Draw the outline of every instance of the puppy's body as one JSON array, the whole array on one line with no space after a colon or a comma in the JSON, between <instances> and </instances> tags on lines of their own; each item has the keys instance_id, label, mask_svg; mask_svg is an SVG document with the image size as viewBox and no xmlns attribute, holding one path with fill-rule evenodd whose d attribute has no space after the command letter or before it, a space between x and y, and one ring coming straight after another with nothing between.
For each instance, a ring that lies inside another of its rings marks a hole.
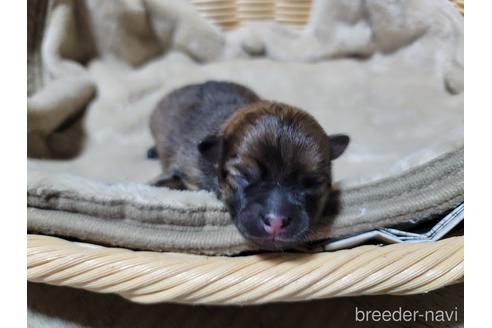
<instances>
[{"instance_id":1,"label":"puppy's body","mask_svg":"<svg viewBox=\"0 0 492 328\"><path fill-rule=\"evenodd\" d=\"M151 129L156 141L156 149L164 172L156 184L172 188L195 190L203 189L215 192L224 201L236 226L245 237L267 248L286 248L300 243L319 217L323 209L331 187L331 161L343 153L349 141L346 135L328 136L312 116L300 109L283 104L261 100L254 92L237 84L222 82L209 82L185 87L170 93L159 105L151 118Z\"/></svg>"},{"instance_id":2,"label":"puppy's body","mask_svg":"<svg viewBox=\"0 0 492 328\"><path fill-rule=\"evenodd\" d=\"M150 127L156 143L156 150L164 172L156 184L178 189L218 191L217 175L214 168L214 163L203 159L197 147L207 136L218 133L224 122L235 112L244 106L259 100L258 96L249 89L233 83L209 82L203 84L191 85L175 90L165 97L158 105L151 118Z\"/></svg>"}]
</instances>

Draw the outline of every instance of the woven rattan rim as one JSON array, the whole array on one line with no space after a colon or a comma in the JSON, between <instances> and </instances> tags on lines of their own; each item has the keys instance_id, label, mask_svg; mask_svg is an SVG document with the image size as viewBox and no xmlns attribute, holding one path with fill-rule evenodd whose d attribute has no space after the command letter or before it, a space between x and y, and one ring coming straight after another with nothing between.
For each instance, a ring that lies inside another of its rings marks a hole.
<instances>
[{"instance_id":1,"label":"woven rattan rim","mask_svg":"<svg viewBox=\"0 0 492 328\"><path fill-rule=\"evenodd\" d=\"M268 302L295 301L357 295L394 294L404 295L427 292L444 286L462 281L464 276L464 237L454 237L435 242L412 244L397 244L385 246L363 246L348 250L310 254L275 254L234 257L213 257L171 253L140 252L117 248L89 247L57 238L38 235L27 235L28 281L80 288L99 293L116 293L132 301L142 303L171 302L198 304L258 304Z\"/></svg>"},{"instance_id":2,"label":"woven rattan rim","mask_svg":"<svg viewBox=\"0 0 492 328\"><path fill-rule=\"evenodd\" d=\"M308 22L313 1L311 0L264 0L262 1L254 0L190 0L200 14L208 20L226 30L233 28L250 21L268 20L272 20L284 25L295 27L302 27ZM450 0L462 15L464 15L464 0Z\"/></svg>"}]
</instances>

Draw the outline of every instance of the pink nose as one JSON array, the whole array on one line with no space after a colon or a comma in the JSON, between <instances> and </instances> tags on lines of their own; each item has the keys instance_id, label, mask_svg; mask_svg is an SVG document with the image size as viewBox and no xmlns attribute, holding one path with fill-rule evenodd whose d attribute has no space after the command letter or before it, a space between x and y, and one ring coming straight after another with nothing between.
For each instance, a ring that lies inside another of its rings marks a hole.
<instances>
[{"instance_id":1,"label":"pink nose","mask_svg":"<svg viewBox=\"0 0 492 328\"><path fill-rule=\"evenodd\" d=\"M272 214L268 214L263 221L264 228L267 233L273 236L275 236L279 234L285 227L288 223L288 217Z\"/></svg>"}]
</instances>

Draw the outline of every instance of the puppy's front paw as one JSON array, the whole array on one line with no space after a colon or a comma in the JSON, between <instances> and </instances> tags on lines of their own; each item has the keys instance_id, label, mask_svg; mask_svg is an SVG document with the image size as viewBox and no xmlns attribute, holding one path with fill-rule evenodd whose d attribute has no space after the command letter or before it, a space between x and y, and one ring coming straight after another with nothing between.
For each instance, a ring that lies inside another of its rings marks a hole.
<instances>
[{"instance_id":1,"label":"puppy's front paw","mask_svg":"<svg viewBox=\"0 0 492 328\"><path fill-rule=\"evenodd\" d=\"M173 176L169 177L169 176L160 175L150 181L149 182L150 185L156 187L165 187L176 190L188 190L179 176Z\"/></svg>"}]
</instances>

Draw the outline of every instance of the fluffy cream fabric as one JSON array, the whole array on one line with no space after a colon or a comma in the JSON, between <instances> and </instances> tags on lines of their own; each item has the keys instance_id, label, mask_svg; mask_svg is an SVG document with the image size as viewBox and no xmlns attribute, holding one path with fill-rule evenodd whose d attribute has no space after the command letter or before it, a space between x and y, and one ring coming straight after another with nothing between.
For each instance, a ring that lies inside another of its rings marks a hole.
<instances>
[{"instance_id":1,"label":"fluffy cream fabric","mask_svg":"<svg viewBox=\"0 0 492 328\"><path fill-rule=\"evenodd\" d=\"M158 100L175 88L212 79L234 81L247 85L265 98L284 102L304 108L316 117L328 133L346 132L353 138L349 150L334 164L334 177L342 191L397 176L461 147L463 138L463 19L447 0L390 1L386 0L330 1L315 0L309 23L304 30L295 30L268 22L249 24L225 33L203 20L189 2L151 0L129 1L58 1L51 4L41 49L44 86L28 99L28 188L31 209L62 210L101 218L105 212L83 211L80 206L63 206L49 202L46 195L75 195L74 202L81 199L125 202L136 199L141 206L153 202L185 211L177 226L186 225L186 215L197 209L204 209L212 225L230 225L221 205L212 194L174 191L152 188L144 185L159 173L159 163L145 158L146 149L153 145L147 122ZM30 217L30 229L92 240L89 233L50 228L54 215L42 219ZM362 221L388 225L395 216L386 212L371 216L371 206L351 204L351 211L361 213ZM462 200L462 189L445 199L435 200L433 215ZM417 209L410 206L396 222L425 216L411 214ZM453 188L460 185L462 164L449 171L454 175ZM231 235L239 250L249 249L239 235ZM339 227L355 226L360 218L353 215ZM100 242L115 243L110 232L95 239ZM156 249L176 249L161 242L148 247ZM363 229L368 225L352 230L342 230L346 233ZM127 218L125 212L119 212L120 218ZM322 239L333 235L328 233L318 237ZM123 235L117 244L125 245ZM118 214L111 214L117 222Z\"/></svg>"}]
</instances>

